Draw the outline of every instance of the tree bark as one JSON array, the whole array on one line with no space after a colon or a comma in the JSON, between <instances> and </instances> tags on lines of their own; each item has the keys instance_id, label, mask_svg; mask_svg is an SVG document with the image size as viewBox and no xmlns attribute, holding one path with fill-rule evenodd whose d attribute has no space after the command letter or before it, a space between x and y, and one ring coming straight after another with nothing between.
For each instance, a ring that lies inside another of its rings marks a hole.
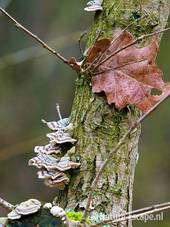
<instances>
[{"instance_id":1,"label":"tree bark","mask_svg":"<svg viewBox=\"0 0 170 227\"><path fill-rule=\"evenodd\" d=\"M75 148L74 158L79 159L81 163L80 171L76 171L72 176L68 187L62 192L58 193L55 202L63 207L75 209L79 210L85 208L91 184L102 162L106 157L109 152L113 149L119 140L132 123L138 118L141 113L135 108L130 106L119 111L112 105L108 105L104 96L92 93L92 88L84 76L78 76L76 83L76 92L71 114L71 120L74 126L74 136L78 141ZM128 30L136 37L152 32L155 29L162 28L166 25L170 9L169 4L169 0L140 0L136 1L132 0L104 0L103 5L104 11L96 13L93 24L88 37L87 47L91 46L100 32L100 37L111 37L118 30L122 29L131 24ZM94 193L91 216L96 217L100 217L118 214L124 211L130 211L132 208L132 201L134 177L138 154L138 145L141 128L136 129L121 148L114 156L105 170L100 180ZM122 226L131 227L131 221L121 224L117 225ZM145 45L149 39L142 41L141 45Z\"/></svg>"}]
</instances>

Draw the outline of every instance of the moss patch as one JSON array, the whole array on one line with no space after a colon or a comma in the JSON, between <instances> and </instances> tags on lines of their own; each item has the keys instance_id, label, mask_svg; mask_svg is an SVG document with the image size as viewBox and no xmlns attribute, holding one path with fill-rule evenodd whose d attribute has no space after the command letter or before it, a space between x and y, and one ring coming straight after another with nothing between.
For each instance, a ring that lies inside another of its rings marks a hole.
<instances>
[{"instance_id":1,"label":"moss patch","mask_svg":"<svg viewBox=\"0 0 170 227\"><path fill-rule=\"evenodd\" d=\"M68 211L67 210L66 215L68 218L69 219L72 221L80 222L81 221L83 217L83 213L82 212ZM86 223L89 224L91 224L90 220L87 219Z\"/></svg>"}]
</instances>

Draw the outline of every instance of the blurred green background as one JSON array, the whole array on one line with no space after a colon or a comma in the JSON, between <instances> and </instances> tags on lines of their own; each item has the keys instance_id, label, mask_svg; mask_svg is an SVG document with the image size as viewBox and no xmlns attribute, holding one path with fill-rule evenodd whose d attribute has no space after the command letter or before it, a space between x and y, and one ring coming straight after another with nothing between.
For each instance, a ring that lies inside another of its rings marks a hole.
<instances>
[{"instance_id":1,"label":"blurred green background","mask_svg":"<svg viewBox=\"0 0 170 227\"><path fill-rule=\"evenodd\" d=\"M33 146L46 144L47 140L45 136L47 130L41 122L41 117L51 121L56 118L55 102L59 103L63 116L69 116L71 109L74 93L74 87L75 73L38 45L26 35L16 29L4 16L0 15L0 130L0 195L14 204L18 202L32 197L47 201L51 201L56 194L56 189L48 189L36 176L36 169L27 166L27 161L34 155L33 150ZM78 47L78 40L81 32L88 29L93 19L93 13L85 13L83 9L87 1L75 0L52 0L48 1L44 0L31 0L27 1L19 0L14 0L8 5L7 10L22 23L60 52L66 57L73 56L80 57L80 53ZM170 200L169 192L170 182L170 157L169 153L170 141L170 100L168 100L154 113L144 123L142 129L142 134L139 147L140 157L136 171L134 191L134 208L138 208ZM167 32L164 36L161 45L161 50L158 59L158 63L163 70L166 80L170 79L170 33ZM155 227L159 226L164 227L169 227L170 223L169 212L165 212L163 222L149 222L145 223L138 221L134 222L134 226ZM0 216L5 215L5 210L0 207ZM5 0L0 0L0 4L4 4Z\"/></svg>"}]
</instances>

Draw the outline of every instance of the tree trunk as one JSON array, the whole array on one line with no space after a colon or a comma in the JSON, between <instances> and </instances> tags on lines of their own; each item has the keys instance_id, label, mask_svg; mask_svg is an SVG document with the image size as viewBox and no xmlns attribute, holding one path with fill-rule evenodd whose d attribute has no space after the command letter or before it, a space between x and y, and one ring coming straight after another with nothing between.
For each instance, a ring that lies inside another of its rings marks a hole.
<instances>
[{"instance_id":1,"label":"tree trunk","mask_svg":"<svg viewBox=\"0 0 170 227\"><path fill-rule=\"evenodd\" d=\"M72 175L70 184L65 190L59 193L55 199L55 202L63 207L81 209L85 208L86 203L91 184L102 162L106 157L109 152L113 149L121 137L134 121L139 117L140 113L136 108L130 106L119 111L112 105L108 105L104 96L92 93L92 88L84 76L78 76L76 83L76 92L71 114L71 120L74 126L74 137L78 140L75 151L72 155L79 159L81 163L81 168ZM91 46L100 32L100 37L111 37L118 29L122 29L131 24L128 30L136 37L152 32L155 29L165 27L169 13L169 0L137 0L128 0L124 1L120 0L104 0L103 4L104 10L96 13L92 27L88 37L87 47ZM138 154L138 145L140 133L140 127L134 131L121 148L114 156L105 170L96 188L91 206L93 207L91 214L93 216L113 215L125 211L130 211L132 208L132 200L134 177ZM131 226L131 221L117 225L120 226ZM145 40L140 44L143 45L149 40Z\"/></svg>"}]
</instances>

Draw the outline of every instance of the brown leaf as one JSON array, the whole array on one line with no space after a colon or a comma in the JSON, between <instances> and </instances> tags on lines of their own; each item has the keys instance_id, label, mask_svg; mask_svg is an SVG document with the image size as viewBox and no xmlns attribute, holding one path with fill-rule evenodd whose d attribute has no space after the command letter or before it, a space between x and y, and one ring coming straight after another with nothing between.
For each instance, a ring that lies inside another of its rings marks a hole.
<instances>
[{"instance_id":1,"label":"brown leaf","mask_svg":"<svg viewBox=\"0 0 170 227\"><path fill-rule=\"evenodd\" d=\"M117 108L120 109L124 108L128 104L134 105L141 109L142 111L146 111L154 105L162 96L157 96L151 95L152 88L155 88L162 92L163 96L166 88L167 90L167 85L162 79L162 72L155 63L155 59L159 50L156 40L152 40L152 41L148 46L141 48L132 45L125 49L121 50L124 47L134 41L133 37L130 33L125 31L120 34L116 39L112 41L109 47L107 48L102 56L101 62L109 56L112 55L108 60L97 67L93 73L96 75L92 77L92 88L93 92L97 93L104 92L107 98L108 105L114 103ZM114 55L115 51L122 50L121 51ZM94 50L94 54L96 57L97 55ZM90 53L91 57L93 54Z\"/></svg>"},{"instance_id":2,"label":"brown leaf","mask_svg":"<svg viewBox=\"0 0 170 227\"><path fill-rule=\"evenodd\" d=\"M87 57L86 62L92 63L99 54L103 52L110 46L111 42L111 40L106 38L100 40L99 41L98 39L92 47L88 49L87 53Z\"/></svg>"}]
</instances>

